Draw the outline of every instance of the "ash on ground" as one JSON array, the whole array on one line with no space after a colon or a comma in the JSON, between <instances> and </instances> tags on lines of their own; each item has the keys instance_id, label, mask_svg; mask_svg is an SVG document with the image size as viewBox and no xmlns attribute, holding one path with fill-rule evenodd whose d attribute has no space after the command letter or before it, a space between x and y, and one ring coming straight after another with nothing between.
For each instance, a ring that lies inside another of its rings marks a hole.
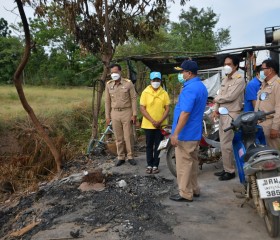
<instances>
[{"instance_id":1,"label":"ash on ground","mask_svg":"<svg viewBox=\"0 0 280 240\"><path fill-rule=\"evenodd\" d=\"M158 177L156 175L138 176L132 174L126 175L114 174L106 178L106 188L102 191L87 191L83 192L78 189L81 182L58 180L44 186L38 191L20 199L16 205L7 207L0 209L0 238L5 240L10 239L40 239L36 237L39 232L45 231L56 228L60 225L69 223L73 223L74 227L69 233L68 238L80 238L92 234L92 239L95 233L104 231L113 233L118 236L118 239L144 239L144 232L148 230L158 231L164 233L171 233L172 229L166 219L170 218L169 214L165 211L165 207L160 203L161 199L171 192L174 187L174 181ZM12 237L11 233L21 229L35 222L39 223L20 237ZM120 186L120 182L125 183Z\"/></svg>"}]
</instances>

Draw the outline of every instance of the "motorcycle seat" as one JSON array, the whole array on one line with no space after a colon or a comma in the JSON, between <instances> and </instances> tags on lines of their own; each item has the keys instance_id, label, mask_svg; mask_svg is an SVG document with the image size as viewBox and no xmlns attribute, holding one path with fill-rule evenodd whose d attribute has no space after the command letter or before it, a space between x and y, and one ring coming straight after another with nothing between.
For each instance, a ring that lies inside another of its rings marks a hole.
<instances>
[{"instance_id":1,"label":"motorcycle seat","mask_svg":"<svg viewBox=\"0 0 280 240\"><path fill-rule=\"evenodd\" d=\"M260 152L269 152L274 153L274 152L278 154L278 151L268 146L264 145L260 145L252 144L247 150L247 151L244 157L244 162L246 162L253 156Z\"/></svg>"}]
</instances>

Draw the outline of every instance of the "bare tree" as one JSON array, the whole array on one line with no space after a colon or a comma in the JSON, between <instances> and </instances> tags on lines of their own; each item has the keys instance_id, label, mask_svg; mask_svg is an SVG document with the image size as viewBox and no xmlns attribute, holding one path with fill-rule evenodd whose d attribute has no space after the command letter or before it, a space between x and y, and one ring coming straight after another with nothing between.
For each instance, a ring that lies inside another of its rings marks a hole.
<instances>
[{"instance_id":1,"label":"bare tree","mask_svg":"<svg viewBox=\"0 0 280 240\"><path fill-rule=\"evenodd\" d=\"M31 40L28 21L27 21L22 1L20 0L16 0L17 5L21 18L23 25L25 36L25 45L24 54L18 67L14 75L13 80L21 102L24 108L28 114L34 124L37 131L46 143L55 159L57 170L59 173L61 170L61 152L55 146L53 142L44 129L42 125L39 121L30 105L28 103L25 96L22 85L21 77L24 69L28 61L30 55L31 47Z\"/></svg>"}]
</instances>

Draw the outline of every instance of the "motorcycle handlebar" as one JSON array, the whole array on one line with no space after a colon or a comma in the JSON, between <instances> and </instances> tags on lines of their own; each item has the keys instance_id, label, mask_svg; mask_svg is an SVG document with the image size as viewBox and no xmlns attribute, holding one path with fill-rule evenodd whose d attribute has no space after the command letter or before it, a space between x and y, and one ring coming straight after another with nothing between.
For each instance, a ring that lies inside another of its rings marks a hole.
<instances>
[{"instance_id":1,"label":"motorcycle handlebar","mask_svg":"<svg viewBox=\"0 0 280 240\"><path fill-rule=\"evenodd\" d=\"M232 127L234 126L231 126L229 127L225 129L224 128L224 132L226 132L234 128Z\"/></svg>"},{"instance_id":2,"label":"motorcycle handlebar","mask_svg":"<svg viewBox=\"0 0 280 240\"><path fill-rule=\"evenodd\" d=\"M268 112L267 112L263 114L263 116L267 116L268 115L276 113L275 112L275 110L272 111ZM224 132L226 132L234 128L234 125L231 125L231 126L225 129L224 128Z\"/></svg>"}]
</instances>

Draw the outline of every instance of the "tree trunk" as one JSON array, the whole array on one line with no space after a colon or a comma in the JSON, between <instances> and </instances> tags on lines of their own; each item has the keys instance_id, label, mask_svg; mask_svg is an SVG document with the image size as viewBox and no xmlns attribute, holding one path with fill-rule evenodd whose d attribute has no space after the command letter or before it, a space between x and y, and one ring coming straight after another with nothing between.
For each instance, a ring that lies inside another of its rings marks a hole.
<instances>
[{"instance_id":1,"label":"tree trunk","mask_svg":"<svg viewBox=\"0 0 280 240\"><path fill-rule=\"evenodd\" d=\"M109 66L114 54L114 49L112 45L111 37L110 32L108 9L108 5L107 0L105 0L104 3L105 12L104 16L105 22L105 36L102 42L103 47L101 51L101 59L103 63L103 72L101 77L101 81L97 81L94 85L93 102L92 102L93 110L93 114L92 133L92 138L97 138L98 130L98 118L100 110L102 99L103 92L105 88L106 80L107 75L109 71ZM95 96L96 93L96 98Z\"/></svg>"},{"instance_id":2,"label":"tree trunk","mask_svg":"<svg viewBox=\"0 0 280 240\"><path fill-rule=\"evenodd\" d=\"M97 139L98 131L98 118L101 106L102 100L102 96L105 88L106 82L106 78L109 71L109 65L112 58L112 56L103 55L102 57L103 65L103 72L100 81L96 81L93 87L93 92L94 90L93 96L93 100L92 104L93 108L93 113L92 132L92 138L93 138Z\"/></svg>"},{"instance_id":3,"label":"tree trunk","mask_svg":"<svg viewBox=\"0 0 280 240\"><path fill-rule=\"evenodd\" d=\"M23 7L22 1L20 0L16 0L16 1L22 21L24 29L25 35L25 48L23 57L14 75L13 80L21 102L23 106L23 107L26 111L34 124L35 128L39 134L43 139L49 148L52 154L55 159L57 167L57 171L60 172L61 170L61 155L60 151L57 150L54 144L44 129L42 125L37 118L33 110L27 101L24 93L21 80L21 76L26 64L27 64L30 55L31 47L31 43L29 27Z\"/></svg>"}]
</instances>

